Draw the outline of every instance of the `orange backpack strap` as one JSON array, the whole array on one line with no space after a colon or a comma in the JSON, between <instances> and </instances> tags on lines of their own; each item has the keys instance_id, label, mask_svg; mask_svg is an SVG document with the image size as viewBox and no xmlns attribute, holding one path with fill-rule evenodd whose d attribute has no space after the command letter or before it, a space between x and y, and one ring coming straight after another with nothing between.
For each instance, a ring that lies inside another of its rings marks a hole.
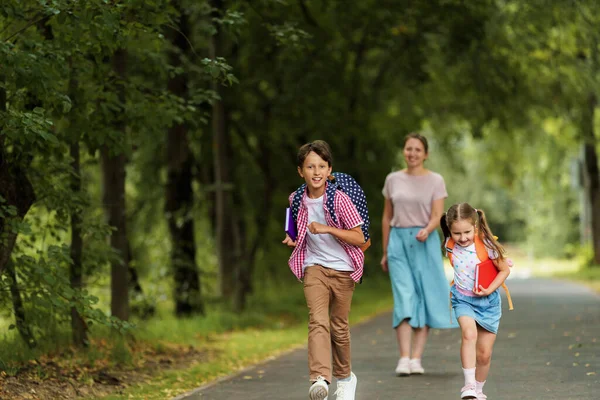
<instances>
[{"instance_id":1,"label":"orange backpack strap","mask_svg":"<svg viewBox=\"0 0 600 400\"><path fill-rule=\"evenodd\" d=\"M452 254L455 243L455 242L450 236L446 242L445 249L446 251L446 255L449 259L451 264L452 264L453 258L453 254Z\"/></svg>"},{"instance_id":2,"label":"orange backpack strap","mask_svg":"<svg viewBox=\"0 0 600 400\"><path fill-rule=\"evenodd\" d=\"M489 257L487 249L484 243L479 237L478 235L475 235L474 240L477 257L480 261L481 262L488 260L491 257Z\"/></svg>"},{"instance_id":3,"label":"orange backpack strap","mask_svg":"<svg viewBox=\"0 0 600 400\"><path fill-rule=\"evenodd\" d=\"M512 299L510 293L506 284L504 283L503 282L502 286L506 293L507 299L509 306L509 310L514 310Z\"/></svg>"}]
</instances>

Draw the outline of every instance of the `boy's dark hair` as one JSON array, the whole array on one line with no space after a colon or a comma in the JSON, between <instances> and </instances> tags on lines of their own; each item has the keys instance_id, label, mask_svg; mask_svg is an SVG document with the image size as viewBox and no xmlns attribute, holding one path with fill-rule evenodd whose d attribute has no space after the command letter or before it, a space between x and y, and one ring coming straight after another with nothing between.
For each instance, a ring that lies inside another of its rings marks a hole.
<instances>
[{"instance_id":1,"label":"boy's dark hair","mask_svg":"<svg viewBox=\"0 0 600 400\"><path fill-rule=\"evenodd\" d=\"M403 148L405 147L408 140L411 139L418 139L423 144L426 155L428 152L428 142L425 136L424 136L417 132L412 132L405 136L403 144Z\"/></svg>"},{"instance_id":2,"label":"boy's dark hair","mask_svg":"<svg viewBox=\"0 0 600 400\"><path fill-rule=\"evenodd\" d=\"M326 141L320 140L316 140L300 147L297 157L297 164L299 168L302 168L305 160L308 154L312 151L319 155L322 159L328 163L329 167L333 166L332 165L332 155L330 147Z\"/></svg>"}]
</instances>

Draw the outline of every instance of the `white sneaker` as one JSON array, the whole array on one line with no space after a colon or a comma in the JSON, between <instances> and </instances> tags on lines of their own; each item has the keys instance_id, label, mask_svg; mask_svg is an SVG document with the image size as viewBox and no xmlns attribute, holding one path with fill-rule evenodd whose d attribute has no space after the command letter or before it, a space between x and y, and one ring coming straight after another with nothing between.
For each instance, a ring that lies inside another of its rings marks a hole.
<instances>
[{"instance_id":1,"label":"white sneaker","mask_svg":"<svg viewBox=\"0 0 600 400\"><path fill-rule=\"evenodd\" d=\"M397 376L407 376L411 374L409 359L407 358L401 358L398 362L395 372Z\"/></svg>"},{"instance_id":2,"label":"white sneaker","mask_svg":"<svg viewBox=\"0 0 600 400\"><path fill-rule=\"evenodd\" d=\"M409 363L410 373L413 374L417 374L421 375L425 373L424 369L421 364L421 360L419 359L411 359Z\"/></svg>"},{"instance_id":3,"label":"white sneaker","mask_svg":"<svg viewBox=\"0 0 600 400\"><path fill-rule=\"evenodd\" d=\"M335 393L336 397L336 400L355 400L355 394L357 383L357 378L355 374L351 372L351 377L350 381L346 382L337 381L337 389Z\"/></svg>"},{"instance_id":4,"label":"white sneaker","mask_svg":"<svg viewBox=\"0 0 600 400\"><path fill-rule=\"evenodd\" d=\"M476 386L475 383L471 383L473 384L468 384L464 386L461 390L461 399L472 399L476 400L477 398Z\"/></svg>"},{"instance_id":5,"label":"white sneaker","mask_svg":"<svg viewBox=\"0 0 600 400\"><path fill-rule=\"evenodd\" d=\"M328 400L328 385L326 380L320 375L315 382L311 386L309 390L309 400Z\"/></svg>"}]
</instances>

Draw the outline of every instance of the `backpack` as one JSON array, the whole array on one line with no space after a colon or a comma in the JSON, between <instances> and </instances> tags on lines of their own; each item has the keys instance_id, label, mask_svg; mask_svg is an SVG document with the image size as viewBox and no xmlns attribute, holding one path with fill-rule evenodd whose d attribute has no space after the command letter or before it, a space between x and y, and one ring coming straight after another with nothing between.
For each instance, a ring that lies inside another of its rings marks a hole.
<instances>
[{"instance_id":1,"label":"backpack","mask_svg":"<svg viewBox=\"0 0 600 400\"><path fill-rule=\"evenodd\" d=\"M477 257L481 263L490 259L488 253L487 249L483 241L478 237L480 236L475 235L474 240L475 248ZM446 254L452 264L453 255L452 253L455 243L455 242L450 236L447 241L445 246ZM509 305L509 310L514 310L512 299L508 288L504 282L501 286L502 286L506 293L507 298ZM507 260L511 268L512 260ZM454 281L451 281L451 287L454 283Z\"/></svg>"},{"instance_id":2,"label":"backpack","mask_svg":"<svg viewBox=\"0 0 600 400\"><path fill-rule=\"evenodd\" d=\"M363 190L353 177L347 174L339 172L334 172L328 178L329 183L326 189L327 199L326 206L332 219L337 223L337 217L334 208L334 198L336 190L340 190L349 196L363 220L363 224L361 228L366 242L360 247L363 252L371 245L370 236L368 231L370 223L368 212L366 197ZM297 220L298 214L303 195L306 189L306 184L302 184L296 191L291 204L292 213L295 223Z\"/></svg>"}]
</instances>

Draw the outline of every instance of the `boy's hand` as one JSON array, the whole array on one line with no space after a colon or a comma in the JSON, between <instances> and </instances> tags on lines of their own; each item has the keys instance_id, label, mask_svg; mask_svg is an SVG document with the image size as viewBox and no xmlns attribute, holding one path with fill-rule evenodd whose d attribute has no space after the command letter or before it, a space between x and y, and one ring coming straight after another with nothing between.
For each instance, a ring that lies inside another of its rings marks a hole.
<instances>
[{"instance_id":1,"label":"boy's hand","mask_svg":"<svg viewBox=\"0 0 600 400\"><path fill-rule=\"evenodd\" d=\"M329 227L328 225L324 225L317 222L311 222L308 226L308 230L313 234L324 234L329 232Z\"/></svg>"},{"instance_id":2,"label":"boy's hand","mask_svg":"<svg viewBox=\"0 0 600 400\"><path fill-rule=\"evenodd\" d=\"M478 296L482 297L490 295L490 294L494 292L488 288L487 289L485 288L481 285L479 285L479 290L474 290L474 293Z\"/></svg>"},{"instance_id":3,"label":"boy's hand","mask_svg":"<svg viewBox=\"0 0 600 400\"><path fill-rule=\"evenodd\" d=\"M289 235L286 234L286 238L281 242L289 247L294 247L296 246L296 242L292 240L289 236Z\"/></svg>"}]
</instances>

